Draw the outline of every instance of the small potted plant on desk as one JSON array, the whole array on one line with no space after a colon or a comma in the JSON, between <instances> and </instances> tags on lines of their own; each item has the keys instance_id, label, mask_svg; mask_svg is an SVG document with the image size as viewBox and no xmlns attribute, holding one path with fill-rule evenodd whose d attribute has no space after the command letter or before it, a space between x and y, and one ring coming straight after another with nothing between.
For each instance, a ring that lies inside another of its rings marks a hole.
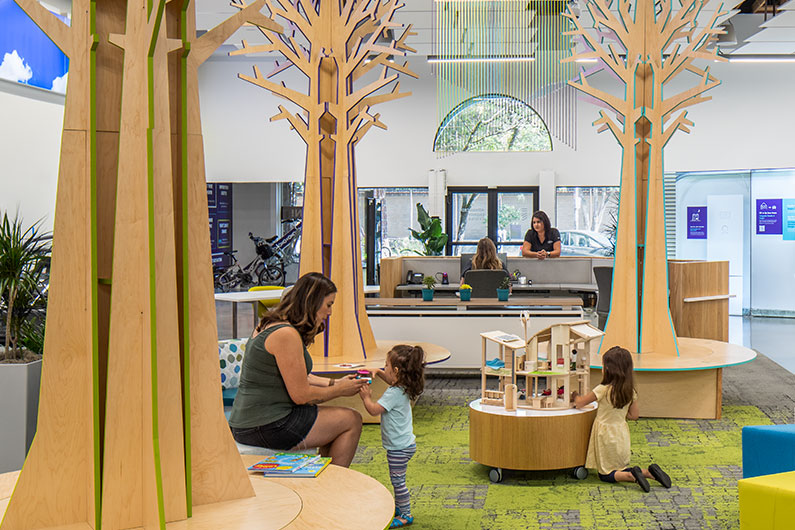
<instances>
[{"instance_id":1,"label":"small potted plant on desk","mask_svg":"<svg viewBox=\"0 0 795 530\"><path fill-rule=\"evenodd\" d=\"M472 287L465 283L460 285L459 289L460 301L470 301L471 297Z\"/></svg>"},{"instance_id":2,"label":"small potted plant on desk","mask_svg":"<svg viewBox=\"0 0 795 530\"><path fill-rule=\"evenodd\" d=\"M423 301L433 301L434 288L436 284L435 276L424 276L422 283L423 283L424 287L422 290Z\"/></svg>"},{"instance_id":3,"label":"small potted plant on desk","mask_svg":"<svg viewBox=\"0 0 795 530\"><path fill-rule=\"evenodd\" d=\"M503 301L507 301L510 293L510 279L507 275L502 281L498 288L496 289L497 295L498 300Z\"/></svg>"}]
</instances>

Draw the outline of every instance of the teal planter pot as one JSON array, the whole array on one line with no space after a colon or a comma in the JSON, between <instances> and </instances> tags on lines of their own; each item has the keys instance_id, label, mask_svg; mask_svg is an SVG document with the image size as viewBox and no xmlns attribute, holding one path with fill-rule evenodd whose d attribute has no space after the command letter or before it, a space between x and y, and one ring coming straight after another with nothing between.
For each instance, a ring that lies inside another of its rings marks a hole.
<instances>
[{"instance_id":1,"label":"teal planter pot","mask_svg":"<svg viewBox=\"0 0 795 530\"><path fill-rule=\"evenodd\" d=\"M497 297L499 301L507 301L509 297L510 291L510 289L496 289L497 293Z\"/></svg>"},{"instance_id":2,"label":"teal planter pot","mask_svg":"<svg viewBox=\"0 0 795 530\"><path fill-rule=\"evenodd\" d=\"M462 301L470 301L471 297L471 289L464 289L459 291L460 299Z\"/></svg>"},{"instance_id":3,"label":"teal planter pot","mask_svg":"<svg viewBox=\"0 0 795 530\"><path fill-rule=\"evenodd\" d=\"M423 288L422 291L422 295L423 301L432 301L433 299L434 290L433 289L429 289Z\"/></svg>"}]
</instances>

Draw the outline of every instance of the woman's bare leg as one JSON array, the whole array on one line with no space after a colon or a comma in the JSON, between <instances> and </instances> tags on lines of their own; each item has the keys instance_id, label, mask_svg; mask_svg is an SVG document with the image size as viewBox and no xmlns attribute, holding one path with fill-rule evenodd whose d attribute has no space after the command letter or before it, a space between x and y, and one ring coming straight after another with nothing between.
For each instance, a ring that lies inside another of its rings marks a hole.
<instances>
[{"instance_id":1,"label":"woman's bare leg","mask_svg":"<svg viewBox=\"0 0 795 530\"><path fill-rule=\"evenodd\" d=\"M302 449L318 447L321 456L331 456L333 464L348 467L352 461L356 451L362 430L362 418L360 413L352 409L344 407L319 406L317 419L307 436L295 449Z\"/></svg>"}]
</instances>

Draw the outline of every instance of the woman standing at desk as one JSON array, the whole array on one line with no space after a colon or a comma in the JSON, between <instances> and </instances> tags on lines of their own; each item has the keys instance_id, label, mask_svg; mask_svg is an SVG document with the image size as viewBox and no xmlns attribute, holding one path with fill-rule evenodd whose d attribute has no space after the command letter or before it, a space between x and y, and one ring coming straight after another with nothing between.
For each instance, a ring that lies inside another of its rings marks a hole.
<instances>
[{"instance_id":1,"label":"woman standing at desk","mask_svg":"<svg viewBox=\"0 0 795 530\"><path fill-rule=\"evenodd\" d=\"M556 228L552 228L549 218L545 212L539 210L533 214L532 221L532 227L526 232L521 252L523 257L536 258L540 260L561 256L561 248L560 233Z\"/></svg>"},{"instance_id":2,"label":"woman standing at desk","mask_svg":"<svg viewBox=\"0 0 795 530\"><path fill-rule=\"evenodd\" d=\"M486 237L478 241L476 253L471 259L469 266L463 269L461 273L461 284L465 283L464 278L465 274L470 270L478 270L487 269L496 270L503 269L508 272L507 266L498 258L496 246L490 238Z\"/></svg>"},{"instance_id":3,"label":"woman standing at desk","mask_svg":"<svg viewBox=\"0 0 795 530\"><path fill-rule=\"evenodd\" d=\"M356 380L352 374L339 380L311 375L313 361L306 348L324 328L324 323L330 314L336 295L336 285L320 273L310 273L301 277L275 308L265 314L249 339L244 357L238 393L234 402L229 422L235 440L241 443L279 450L299 450L318 447L321 456L331 456L334 464L346 467L350 465L357 448L362 428L362 418L358 412L349 408L316 405L341 396L354 396L366 382L365 378Z\"/></svg>"}]
</instances>

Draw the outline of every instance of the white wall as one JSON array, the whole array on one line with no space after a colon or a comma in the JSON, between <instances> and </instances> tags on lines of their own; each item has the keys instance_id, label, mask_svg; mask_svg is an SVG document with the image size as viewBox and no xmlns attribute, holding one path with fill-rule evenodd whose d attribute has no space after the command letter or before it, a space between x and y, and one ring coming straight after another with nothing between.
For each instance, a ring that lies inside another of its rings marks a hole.
<instances>
[{"instance_id":1,"label":"white wall","mask_svg":"<svg viewBox=\"0 0 795 530\"><path fill-rule=\"evenodd\" d=\"M236 183L232 188L233 209L232 248L238 251L236 256L243 267L257 256L254 245L247 235L250 231L256 236L268 238L276 234L279 227L279 216L277 184L267 183Z\"/></svg>"},{"instance_id":2,"label":"white wall","mask_svg":"<svg viewBox=\"0 0 795 530\"><path fill-rule=\"evenodd\" d=\"M63 118L63 97L42 95L35 89L28 87L16 87L12 83L0 80L0 212L7 210L12 217L18 208L22 219L29 224L42 219L42 228L52 230Z\"/></svg>"},{"instance_id":3,"label":"white wall","mask_svg":"<svg viewBox=\"0 0 795 530\"><path fill-rule=\"evenodd\" d=\"M578 147L576 151L556 142L552 153L467 153L438 159L431 149L436 130L435 83L425 60L414 59L411 66L420 76L420 80L403 79L403 89L414 92L410 97L377 106L389 130L372 129L357 148L357 168L360 186L427 186L428 169L447 169L448 185L537 185L541 170L554 170L556 185L614 185L618 183L620 151L609 133L597 134L591 125L598 111L590 102L578 102ZM714 64L713 73L724 83L712 91L713 100L693 107L689 116L696 124L691 135L677 133L666 150L666 171L795 167L792 126L795 121L795 102L788 96L790 87L795 86L795 70L784 64ZM199 70L203 125L208 180L217 182L296 181L304 179L305 145L284 121L268 122L282 100L236 77L238 73L251 73L251 62L246 59L210 60ZM26 220L46 217L52 223L63 106L10 93L0 85L0 155L3 165L0 207L14 209L18 204Z\"/></svg>"}]
</instances>

